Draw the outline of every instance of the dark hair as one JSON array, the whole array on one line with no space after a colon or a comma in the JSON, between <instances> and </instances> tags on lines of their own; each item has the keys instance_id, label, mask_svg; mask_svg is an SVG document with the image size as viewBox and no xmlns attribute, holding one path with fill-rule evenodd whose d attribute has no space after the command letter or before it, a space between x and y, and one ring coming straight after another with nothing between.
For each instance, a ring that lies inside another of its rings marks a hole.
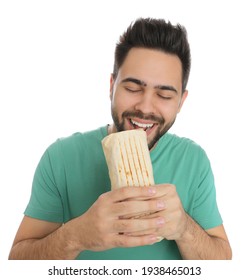
<instances>
[{"instance_id":1,"label":"dark hair","mask_svg":"<svg viewBox=\"0 0 248 280\"><path fill-rule=\"evenodd\" d=\"M121 67L130 49L134 47L140 47L160 50L166 53L173 54L178 56L182 64L182 90L185 91L188 80L190 71L191 61L190 49L187 37L187 33L186 29L182 26L178 24L174 26L169 22L162 19L143 18L139 18L127 28L127 31L123 33L120 37L119 41L116 46L115 53L115 60L114 64L113 77L116 78L120 67Z\"/></svg>"}]
</instances>

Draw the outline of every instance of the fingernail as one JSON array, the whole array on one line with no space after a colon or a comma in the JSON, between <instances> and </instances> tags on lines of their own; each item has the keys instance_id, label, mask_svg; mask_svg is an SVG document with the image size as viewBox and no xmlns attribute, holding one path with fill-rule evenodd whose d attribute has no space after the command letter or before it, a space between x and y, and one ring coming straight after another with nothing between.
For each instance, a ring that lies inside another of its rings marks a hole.
<instances>
[{"instance_id":1,"label":"fingernail","mask_svg":"<svg viewBox=\"0 0 248 280\"><path fill-rule=\"evenodd\" d=\"M165 207L165 203L162 201L158 201L157 204L157 208L159 209L163 209Z\"/></svg>"},{"instance_id":2,"label":"fingernail","mask_svg":"<svg viewBox=\"0 0 248 280\"><path fill-rule=\"evenodd\" d=\"M156 243L157 243L163 240L164 238L161 236L157 236L156 239L157 240Z\"/></svg>"},{"instance_id":3,"label":"fingernail","mask_svg":"<svg viewBox=\"0 0 248 280\"><path fill-rule=\"evenodd\" d=\"M160 236L152 236L154 237L150 237L152 238L150 239L152 243L151 245L155 243L157 243L163 240L164 238Z\"/></svg>"},{"instance_id":4,"label":"fingernail","mask_svg":"<svg viewBox=\"0 0 248 280\"><path fill-rule=\"evenodd\" d=\"M156 189L154 188L149 187L148 189L148 193L151 195L154 195L156 193Z\"/></svg>"},{"instance_id":5,"label":"fingernail","mask_svg":"<svg viewBox=\"0 0 248 280\"><path fill-rule=\"evenodd\" d=\"M164 218L161 217L157 219L157 225L163 225L165 221L164 222Z\"/></svg>"}]
</instances>

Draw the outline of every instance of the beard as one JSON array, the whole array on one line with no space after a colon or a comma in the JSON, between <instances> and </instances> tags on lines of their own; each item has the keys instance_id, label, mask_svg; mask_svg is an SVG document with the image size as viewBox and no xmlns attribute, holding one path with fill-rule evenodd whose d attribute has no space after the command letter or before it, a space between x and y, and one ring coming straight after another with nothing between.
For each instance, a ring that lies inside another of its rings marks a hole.
<instances>
[{"instance_id":1,"label":"beard","mask_svg":"<svg viewBox=\"0 0 248 280\"><path fill-rule=\"evenodd\" d=\"M151 150L162 136L171 128L175 121L175 119L174 119L170 122L167 123L164 118L150 114L145 114L140 111L132 111L128 110L123 112L121 116L121 119L119 120L117 112L113 106L111 108L111 112L115 127L116 127L118 133L119 132L124 131L128 129L125 129L125 119L137 118L145 120L149 120L153 122L157 123L157 127L155 135L150 139L148 141L148 146L149 150Z\"/></svg>"}]
</instances>

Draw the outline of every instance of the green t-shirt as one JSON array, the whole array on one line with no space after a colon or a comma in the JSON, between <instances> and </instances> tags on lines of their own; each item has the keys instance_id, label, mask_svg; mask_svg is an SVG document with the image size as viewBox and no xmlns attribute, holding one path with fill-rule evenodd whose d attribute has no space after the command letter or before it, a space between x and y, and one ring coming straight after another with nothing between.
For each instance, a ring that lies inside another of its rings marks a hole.
<instances>
[{"instance_id":1,"label":"green t-shirt","mask_svg":"<svg viewBox=\"0 0 248 280\"><path fill-rule=\"evenodd\" d=\"M30 201L25 211L25 215L35 218L52 222L64 223L82 214L95 202L99 195L110 190L110 182L106 163L102 148L101 141L107 134L107 127L102 127L96 130L84 133L76 133L69 137L58 140L48 148L42 157L37 167L34 177ZM215 227L223 223L217 207L214 180L209 161L204 151L191 140L166 133L159 141L150 154L152 162L155 184L168 183L175 185L185 210L202 228L207 229ZM175 241L164 240L153 245L130 248L116 248L100 252L85 251L78 255L78 259L149 259L182 259Z\"/></svg>"}]
</instances>

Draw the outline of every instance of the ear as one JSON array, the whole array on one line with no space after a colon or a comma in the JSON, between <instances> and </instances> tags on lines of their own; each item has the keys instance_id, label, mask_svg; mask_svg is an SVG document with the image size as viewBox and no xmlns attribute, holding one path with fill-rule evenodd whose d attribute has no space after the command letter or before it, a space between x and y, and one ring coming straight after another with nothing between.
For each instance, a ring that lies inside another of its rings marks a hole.
<instances>
[{"instance_id":1,"label":"ear","mask_svg":"<svg viewBox=\"0 0 248 280\"><path fill-rule=\"evenodd\" d=\"M110 79L110 99L112 99L113 91L114 84L115 80L114 79L113 74L111 74Z\"/></svg>"},{"instance_id":2,"label":"ear","mask_svg":"<svg viewBox=\"0 0 248 280\"><path fill-rule=\"evenodd\" d=\"M185 90L182 95L179 106L178 110L178 114L180 112L185 100L186 100L186 99L188 95L188 91L186 90Z\"/></svg>"}]
</instances>

